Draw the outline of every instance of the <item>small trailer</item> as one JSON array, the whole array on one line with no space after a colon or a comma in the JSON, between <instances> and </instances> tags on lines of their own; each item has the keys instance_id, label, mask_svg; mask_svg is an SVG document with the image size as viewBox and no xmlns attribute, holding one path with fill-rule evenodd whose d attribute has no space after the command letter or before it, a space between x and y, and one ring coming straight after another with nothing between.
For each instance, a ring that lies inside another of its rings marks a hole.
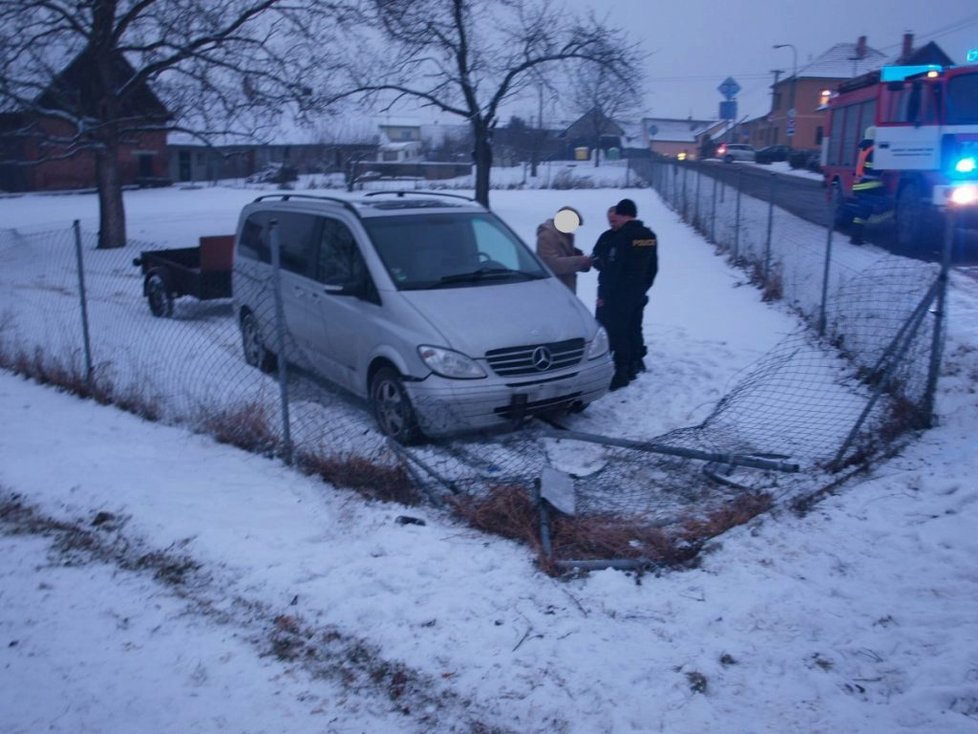
<instances>
[{"instance_id":1,"label":"small trailer","mask_svg":"<svg viewBox=\"0 0 978 734\"><path fill-rule=\"evenodd\" d=\"M201 300L210 300L230 297L234 239L234 235L201 236L198 247L143 251L139 258L133 259L133 264L143 270L143 294L147 299L152 315L159 317L172 317L174 299L187 294Z\"/></svg>"}]
</instances>

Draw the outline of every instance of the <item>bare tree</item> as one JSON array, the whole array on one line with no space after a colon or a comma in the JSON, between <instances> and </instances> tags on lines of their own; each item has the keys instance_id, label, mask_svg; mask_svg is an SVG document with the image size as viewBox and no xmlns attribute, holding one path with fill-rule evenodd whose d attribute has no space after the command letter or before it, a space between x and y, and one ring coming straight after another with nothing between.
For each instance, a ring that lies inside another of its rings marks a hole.
<instances>
[{"instance_id":1,"label":"bare tree","mask_svg":"<svg viewBox=\"0 0 978 734\"><path fill-rule=\"evenodd\" d=\"M579 19L551 0L526 3L519 0L363 0L364 34L358 40L356 63L348 65L349 82L342 96L363 95L385 101L389 106L408 100L465 119L472 131L476 200L488 204L493 131L498 121L501 107L547 74L556 73L562 65L575 60L601 66L625 83L636 77L636 48L627 44L622 33L591 16ZM364 64L373 48L373 63Z\"/></svg>"},{"instance_id":2,"label":"bare tree","mask_svg":"<svg viewBox=\"0 0 978 734\"><path fill-rule=\"evenodd\" d=\"M598 168L604 137L616 134L619 129L616 121L639 110L640 106L640 98L639 91L633 80L620 78L610 73L606 67L592 64L578 64L572 77L573 83L570 93L571 108L581 116L581 123L594 150L594 166Z\"/></svg>"},{"instance_id":3,"label":"bare tree","mask_svg":"<svg viewBox=\"0 0 978 734\"><path fill-rule=\"evenodd\" d=\"M99 248L122 247L127 239L119 160L120 150L143 134L183 130L207 142L228 133L252 134L289 106L299 114L316 98L311 82L324 68L321 51L328 45L323 34L343 19L335 14L325 23L327 3L308 1L318 12L286 0L0 0L0 111L17 112L17 125L6 133L29 139L43 152L40 161L70 157L86 151L94 155L100 210Z\"/></svg>"}]
</instances>

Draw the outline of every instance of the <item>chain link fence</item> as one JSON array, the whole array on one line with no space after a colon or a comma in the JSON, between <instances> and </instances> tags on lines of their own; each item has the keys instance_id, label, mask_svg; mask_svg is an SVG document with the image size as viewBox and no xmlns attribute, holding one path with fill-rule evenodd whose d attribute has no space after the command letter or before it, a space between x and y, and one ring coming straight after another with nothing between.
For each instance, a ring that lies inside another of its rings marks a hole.
<instances>
[{"instance_id":1,"label":"chain link fence","mask_svg":"<svg viewBox=\"0 0 978 734\"><path fill-rule=\"evenodd\" d=\"M154 246L137 242L118 250L97 250L94 236L77 230L21 232L0 229L0 358L4 366L126 408L151 419L180 424L251 451L284 458L335 483L406 502L485 498L506 488L532 500L542 492L547 501L539 503L544 554L563 568L599 563L647 564L656 554L641 529L687 529L674 536L682 541L694 525L708 535L717 517L736 518L812 495L837 479L840 468L865 465L889 451L907 430L928 425L944 321L929 313L943 290L941 267L899 258L880 258L869 266L847 253L832 254L831 235L814 236L792 217L700 175L680 174L664 163L648 173L651 184L674 209L741 264L760 271L762 289L779 279L778 294L809 321L745 374L703 423L658 436L627 439L588 432L586 417L555 425L532 421L513 431L434 441L413 448L393 444L379 431L365 402L312 376L309 354L282 317L272 281L255 316L274 328L263 338L287 359L273 360L256 351L249 365L240 322L229 299L177 298L167 318L152 314L137 256ZM574 528L596 519L628 528L626 548L562 543Z\"/></svg>"}]
</instances>

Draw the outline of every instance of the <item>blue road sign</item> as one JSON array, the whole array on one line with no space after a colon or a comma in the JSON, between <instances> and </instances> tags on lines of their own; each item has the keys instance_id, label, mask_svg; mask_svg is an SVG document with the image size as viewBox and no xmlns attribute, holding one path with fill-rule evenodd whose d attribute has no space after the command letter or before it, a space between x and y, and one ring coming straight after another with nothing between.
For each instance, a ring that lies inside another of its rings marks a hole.
<instances>
[{"instance_id":1,"label":"blue road sign","mask_svg":"<svg viewBox=\"0 0 978 734\"><path fill-rule=\"evenodd\" d=\"M727 77L717 88L720 93L728 100L733 99L738 94L741 89L740 85L731 77Z\"/></svg>"}]
</instances>

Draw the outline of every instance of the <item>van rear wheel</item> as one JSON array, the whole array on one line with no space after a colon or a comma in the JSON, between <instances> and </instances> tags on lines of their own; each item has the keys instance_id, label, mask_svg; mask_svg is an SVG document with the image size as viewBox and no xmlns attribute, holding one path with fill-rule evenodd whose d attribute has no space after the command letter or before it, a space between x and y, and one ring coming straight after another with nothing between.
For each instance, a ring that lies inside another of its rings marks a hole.
<instances>
[{"instance_id":1,"label":"van rear wheel","mask_svg":"<svg viewBox=\"0 0 978 734\"><path fill-rule=\"evenodd\" d=\"M403 385L403 381L399 373L393 368L383 367L373 375L370 385L370 402L375 418L382 433L400 443L406 445L416 443L423 437L418 425L416 415Z\"/></svg>"}]
</instances>

